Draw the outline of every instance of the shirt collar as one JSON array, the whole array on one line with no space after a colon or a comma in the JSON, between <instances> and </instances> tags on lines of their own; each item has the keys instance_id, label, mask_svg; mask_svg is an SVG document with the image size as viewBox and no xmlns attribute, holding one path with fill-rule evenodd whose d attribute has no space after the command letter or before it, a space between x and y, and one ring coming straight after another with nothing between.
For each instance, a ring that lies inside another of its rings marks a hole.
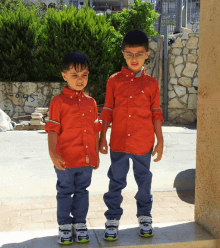
<instances>
[{"instance_id":1,"label":"shirt collar","mask_svg":"<svg viewBox=\"0 0 220 248\"><path fill-rule=\"evenodd\" d=\"M84 90L83 90L79 92L75 91L70 89L65 86L63 88L63 94L67 96L72 98L75 97L84 97Z\"/></svg>"},{"instance_id":2,"label":"shirt collar","mask_svg":"<svg viewBox=\"0 0 220 248\"><path fill-rule=\"evenodd\" d=\"M140 71L135 75L135 73L130 70L124 66L123 66L121 70L122 74L126 76L127 77L140 77L142 75L143 71L145 71L144 67L142 67Z\"/></svg>"}]
</instances>

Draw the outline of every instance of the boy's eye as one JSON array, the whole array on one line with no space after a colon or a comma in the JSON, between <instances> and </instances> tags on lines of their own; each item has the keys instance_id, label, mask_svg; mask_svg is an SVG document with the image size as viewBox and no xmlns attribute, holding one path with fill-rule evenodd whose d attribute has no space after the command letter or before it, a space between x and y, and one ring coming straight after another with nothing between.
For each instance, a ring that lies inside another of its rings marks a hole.
<instances>
[{"instance_id":1,"label":"boy's eye","mask_svg":"<svg viewBox=\"0 0 220 248\"><path fill-rule=\"evenodd\" d=\"M87 74L82 75L85 77L86 77L89 75Z\"/></svg>"},{"instance_id":2,"label":"boy's eye","mask_svg":"<svg viewBox=\"0 0 220 248\"><path fill-rule=\"evenodd\" d=\"M72 74L73 77L76 77L76 74Z\"/></svg>"},{"instance_id":3,"label":"boy's eye","mask_svg":"<svg viewBox=\"0 0 220 248\"><path fill-rule=\"evenodd\" d=\"M136 54L136 57L141 57L145 54L143 53L140 53Z\"/></svg>"}]
</instances>

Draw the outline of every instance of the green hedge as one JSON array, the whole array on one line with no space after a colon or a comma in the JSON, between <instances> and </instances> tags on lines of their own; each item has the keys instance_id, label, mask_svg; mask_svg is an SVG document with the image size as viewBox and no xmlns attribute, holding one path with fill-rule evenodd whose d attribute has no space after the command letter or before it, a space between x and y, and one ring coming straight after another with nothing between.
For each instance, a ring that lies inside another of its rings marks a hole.
<instances>
[{"instance_id":1,"label":"green hedge","mask_svg":"<svg viewBox=\"0 0 220 248\"><path fill-rule=\"evenodd\" d=\"M96 15L95 11L89 8L88 3L81 9L77 10L73 5L61 8L57 10L50 8L46 11L43 11L40 4L34 5L29 3L25 0L25 5L19 0L5 0L4 4L0 3L0 81L38 81L47 82L62 81L60 69L61 62L64 56L71 51L78 51L87 55L90 62L90 70L89 81L87 89L96 99L98 103L103 103L105 91L106 82L109 76L115 72L120 70L124 60L121 51L121 44L123 36L129 30L138 28L144 31L149 35L155 35L152 24L158 16L152 9L152 5L147 2L143 3L139 0L135 0L135 4L128 9L124 9L121 13L115 14L109 16L103 15Z\"/></svg>"},{"instance_id":2,"label":"green hedge","mask_svg":"<svg viewBox=\"0 0 220 248\"><path fill-rule=\"evenodd\" d=\"M35 65L35 55L37 47L37 39L39 32L40 28L38 18L36 18L35 11L26 9L23 5L19 5L16 9L16 11L13 9L2 9L0 13L0 77L0 81L31 81L35 79L34 75Z\"/></svg>"}]
</instances>

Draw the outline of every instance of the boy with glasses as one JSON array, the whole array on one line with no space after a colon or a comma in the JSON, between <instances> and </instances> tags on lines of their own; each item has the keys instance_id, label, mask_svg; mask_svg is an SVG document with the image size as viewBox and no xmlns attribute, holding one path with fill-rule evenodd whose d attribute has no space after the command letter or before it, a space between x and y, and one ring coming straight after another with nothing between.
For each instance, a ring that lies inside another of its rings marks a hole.
<instances>
[{"instance_id":1,"label":"boy with glasses","mask_svg":"<svg viewBox=\"0 0 220 248\"><path fill-rule=\"evenodd\" d=\"M153 78L145 73L143 66L150 53L148 50L148 37L142 31L134 30L127 33L124 37L122 44L122 51L127 65L122 67L121 72L115 73L108 79L106 93L105 104L99 119L102 120L103 129L100 139L100 153L107 154L108 150L106 138L106 133L110 123L112 122L112 126L110 142L110 149L111 165L108 172L108 177L110 178L109 191L103 197L108 209L105 213L107 220L105 224L106 229L104 233L104 239L111 241L118 239L118 231L119 221L123 213L121 206L122 200L121 190L126 186L126 178L129 168L129 158L133 159L133 164L134 176L138 186L138 191L135 197L137 204L137 216L139 223L139 235L143 237L151 237L153 234L151 210L153 199L151 193L151 186L152 174L150 170L151 155L157 154L157 158L153 161L160 161L163 153L163 139L161 127L163 120L160 104L158 82ZM155 133L157 138L157 143L153 151Z\"/></svg>"},{"instance_id":2,"label":"boy with glasses","mask_svg":"<svg viewBox=\"0 0 220 248\"><path fill-rule=\"evenodd\" d=\"M48 132L48 139L49 153L52 160L57 177L57 219L59 226L58 244L67 245L73 243L73 234L77 243L84 243L89 241L89 237L86 225L86 219L89 203L87 187L91 184L92 171L99 168L99 132L103 129L97 118L97 106L95 100L84 93L84 89L87 85L89 72L89 63L87 58L84 54L76 52L74 53L70 52L64 57L62 67L62 75L64 80L68 82L68 87L63 87L63 93L55 96L51 102L49 112L49 120L45 127L45 131Z\"/></svg>"}]
</instances>

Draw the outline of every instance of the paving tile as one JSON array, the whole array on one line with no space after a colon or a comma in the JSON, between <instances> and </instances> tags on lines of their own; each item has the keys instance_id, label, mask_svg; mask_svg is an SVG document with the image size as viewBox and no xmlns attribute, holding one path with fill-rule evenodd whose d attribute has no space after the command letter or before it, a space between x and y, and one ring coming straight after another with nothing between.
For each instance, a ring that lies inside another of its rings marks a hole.
<instances>
[{"instance_id":1,"label":"paving tile","mask_svg":"<svg viewBox=\"0 0 220 248\"><path fill-rule=\"evenodd\" d=\"M42 215L37 215L31 216L31 219L32 223L45 222L50 221L54 221L53 216L52 214L40 214Z\"/></svg>"},{"instance_id":2,"label":"paving tile","mask_svg":"<svg viewBox=\"0 0 220 248\"><path fill-rule=\"evenodd\" d=\"M21 216L25 216L40 215L41 213L41 209L33 209L29 210L22 210L20 211L21 215L20 213Z\"/></svg>"},{"instance_id":3,"label":"paving tile","mask_svg":"<svg viewBox=\"0 0 220 248\"><path fill-rule=\"evenodd\" d=\"M134 221L133 218L129 217L131 218L127 218L123 217L125 218L122 217L120 220L120 225L131 225L136 224L138 223Z\"/></svg>"},{"instance_id":4,"label":"paving tile","mask_svg":"<svg viewBox=\"0 0 220 248\"><path fill-rule=\"evenodd\" d=\"M27 223L31 223L31 217L29 216L22 216L18 217L14 217L10 218L10 223L13 224L20 224Z\"/></svg>"},{"instance_id":5,"label":"paving tile","mask_svg":"<svg viewBox=\"0 0 220 248\"><path fill-rule=\"evenodd\" d=\"M46 209L51 207L51 203L33 203L35 204L31 204L31 209Z\"/></svg>"},{"instance_id":6,"label":"paving tile","mask_svg":"<svg viewBox=\"0 0 220 248\"><path fill-rule=\"evenodd\" d=\"M11 224L11 223L6 225L1 223L3 222L1 220L0 228L0 232L10 232L21 231L21 228L22 224L13 224L15 223Z\"/></svg>"},{"instance_id":7,"label":"paving tile","mask_svg":"<svg viewBox=\"0 0 220 248\"><path fill-rule=\"evenodd\" d=\"M166 223L173 222L177 222L177 220L174 216L170 215L153 215L152 213L152 217L153 223Z\"/></svg>"},{"instance_id":8,"label":"paving tile","mask_svg":"<svg viewBox=\"0 0 220 248\"><path fill-rule=\"evenodd\" d=\"M0 211L1 213L4 212L11 211L12 207L7 205L1 205L0 207Z\"/></svg>"},{"instance_id":9,"label":"paving tile","mask_svg":"<svg viewBox=\"0 0 220 248\"><path fill-rule=\"evenodd\" d=\"M45 225L45 229L56 229L56 227L58 231L58 225L57 221L53 221L51 222L46 222Z\"/></svg>"},{"instance_id":10,"label":"paving tile","mask_svg":"<svg viewBox=\"0 0 220 248\"><path fill-rule=\"evenodd\" d=\"M88 219L88 221L91 227L103 227L104 228L106 220L107 219L102 218L104 219Z\"/></svg>"},{"instance_id":11,"label":"paving tile","mask_svg":"<svg viewBox=\"0 0 220 248\"><path fill-rule=\"evenodd\" d=\"M173 210L177 213L181 213L182 215L182 213L186 214L190 213L190 214L194 212L192 208L189 206L184 206L182 207L172 207Z\"/></svg>"},{"instance_id":12,"label":"paving tile","mask_svg":"<svg viewBox=\"0 0 220 248\"><path fill-rule=\"evenodd\" d=\"M11 217L17 217L21 215L21 211L1 211L0 209L0 222L3 216L4 217L8 217L6 216Z\"/></svg>"},{"instance_id":13,"label":"paving tile","mask_svg":"<svg viewBox=\"0 0 220 248\"><path fill-rule=\"evenodd\" d=\"M41 212L42 210L42 214L56 214L57 210L57 208L50 208L46 209L42 209Z\"/></svg>"},{"instance_id":14,"label":"paving tile","mask_svg":"<svg viewBox=\"0 0 220 248\"><path fill-rule=\"evenodd\" d=\"M95 212L93 212L89 211L87 215L87 218L97 218Z\"/></svg>"},{"instance_id":15,"label":"paving tile","mask_svg":"<svg viewBox=\"0 0 220 248\"><path fill-rule=\"evenodd\" d=\"M2 224L6 225L9 224L10 217L6 215L2 216L4 215L1 215L0 223L2 226Z\"/></svg>"},{"instance_id":16,"label":"paving tile","mask_svg":"<svg viewBox=\"0 0 220 248\"><path fill-rule=\"evenodd\" d=\"M159 214L159 215L162 214L166 214L170 215L171 214L176 213L174 209L170 208L166 207L168 208L163 207L165 208L156 208L152 209L152 213Z\"/></svg>"},{"instance_id":17,"label":"paving tile","mask_svg":"<svg viewBox=\"0 0 220 248\"><path fill-rule=\"evenodd\" d=\"M56 208L57 206L57 202L50 202L50 207L52 208Z\"/></svg>"},{"instance_id":18,"label":"paving tile","mask_svg":"<svg viewBox=\"0 0 220 248\"><path fill-rule=\"evenodd\" d=\"M43 223L24 223L26 224L22 224L21 229L21 231L29 231L40 230L44 230L45 228L45 224Z\"/></svg>"},{"instance_id":19,"label":"paving tile","mask_svg":"<svg viewBox=\"0 0 220 248\"><path fill-rule=\"evenodd\" d=\"M176 202L158 202L159 207L162 208L177 207L178 206Z\"/></svg>"}]
</instances>

